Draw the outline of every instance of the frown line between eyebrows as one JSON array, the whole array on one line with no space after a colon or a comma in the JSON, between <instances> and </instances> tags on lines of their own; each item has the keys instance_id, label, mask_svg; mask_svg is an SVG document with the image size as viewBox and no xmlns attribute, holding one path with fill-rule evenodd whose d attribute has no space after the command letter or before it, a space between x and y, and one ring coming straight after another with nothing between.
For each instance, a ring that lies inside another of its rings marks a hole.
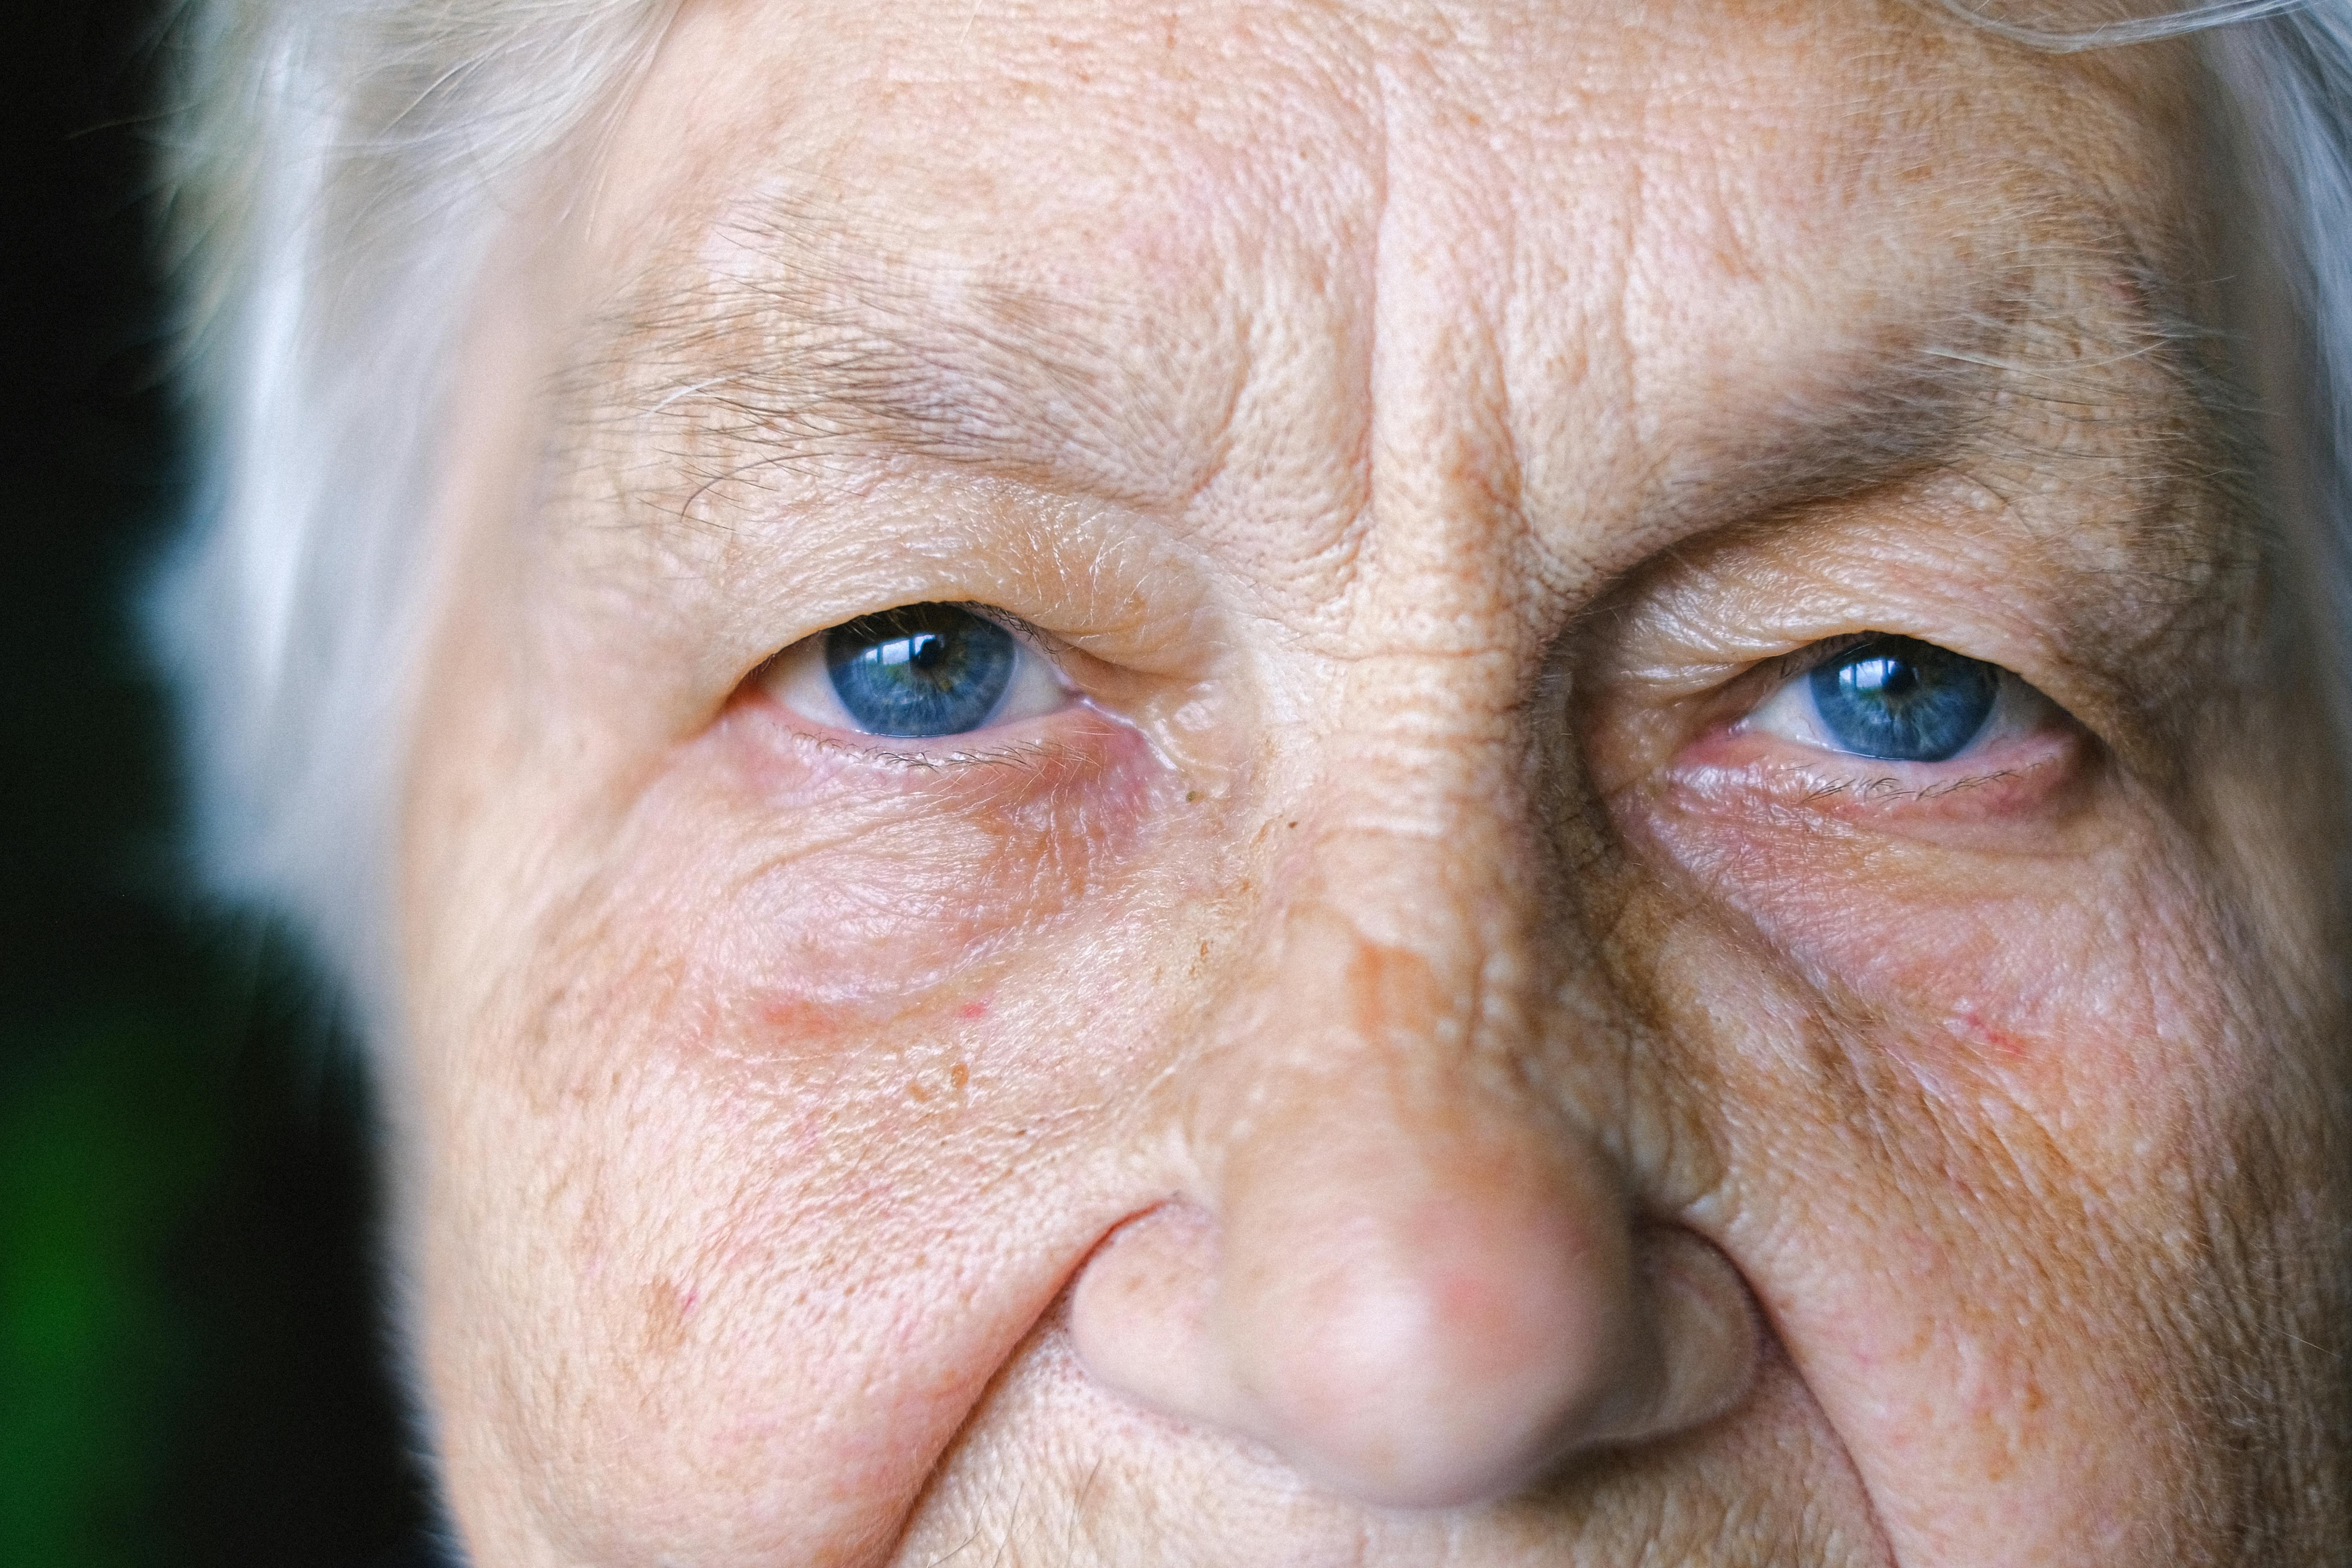
<instances>
[{"instance_id":1,"label":"frown line between eyebrows","mask_svg":"<svg viewBox=\"0 0 2352 1568\"><path fill-rule=\"evenodd\" d=\"M1144 512L1175 512L1223 465L1233 431L1218 417L1187 419L1185 378L1233 381L1210 402L1231 414L1249 357L1213 342L1179 374L1167 353L1119 353L1131 338L1163 348L1188 330L1168 313L1048 294L972 268L857 253L813 213L737 224L684 265L656 266L596 326L557 390L570 443L626 465L615 486L631 511L702 529L761 507L783 479L917 458L1097 496ZM2242 511L2242 401L2207 362L2215 333L2166 303L2177 293L2137 254L2114 245L2053 245L1928 309L1866 324L1767 387L1711 387L1687 429L1667 432L1654 452L1631 544L1643 556L1719 526L1758 521L1939 472L2001 499L2020 475L2073 477L2084 509L2118 482L2144 499L2119 510L2098 498L2129 568L2100 589L2152 614L2200 581L2222 542L2209 535ZM2185 486L2208 504L2178 505Z\"/></svg>"}]
</instances>

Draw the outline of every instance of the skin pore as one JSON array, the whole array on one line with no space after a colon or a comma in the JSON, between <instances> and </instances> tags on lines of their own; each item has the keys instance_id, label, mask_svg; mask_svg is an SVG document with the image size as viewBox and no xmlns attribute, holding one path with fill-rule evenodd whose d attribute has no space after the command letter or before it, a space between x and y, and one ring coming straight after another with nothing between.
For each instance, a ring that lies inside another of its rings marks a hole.
<instances>
[{"instance_id":1,"label":"skin pore","mask_svg":"<svg viewBox=\"0 0 2352 1568\"><path fill-rule=\"evenodd\" d=\"M403 836L405 1026L394 1110L416 1349L453 1516L478 1563L747 1564L2318 1564L2345 1536L2345 1172L2332 883L2337 788L2262 557L2224 367L2193 60L2174 47L2046 59L1897 3L972 5L689 4L626 108L509 247L469 344ZM1024 686L1001 721L942 738L861 734L830 676L827 629L919 605L978 606L1012 631ZM1982 731L1943 761L1881 761L1839 750L1805 681L1873 636L1916 639L2004 672Z\"/></svg>"}]
</instances>

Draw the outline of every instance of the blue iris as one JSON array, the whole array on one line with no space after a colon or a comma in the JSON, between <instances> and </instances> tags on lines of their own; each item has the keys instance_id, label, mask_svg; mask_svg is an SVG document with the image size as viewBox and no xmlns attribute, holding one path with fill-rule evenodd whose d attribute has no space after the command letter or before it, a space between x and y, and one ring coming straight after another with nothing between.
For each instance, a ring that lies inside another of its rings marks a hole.
<instances>
[{"instance_id":1,"label":"blue iris","mask_svg":"<svg viewBox=\"0 0 2352 1568\"><path fill-rule=\"evenodd\" d=\"M826 632L824 652L832 685L845 709L859 726L878 736L932 739L980 729L1001 703L1014 673L1019 649L1011 635L994 623L954 605L925 603L864 616Z\"/></svg>"},{"instance_id":2,"label":"blue iris","mask_svg":"<svg viewBox=\"0 0 2352 1568\"><path fill-rule=\"evenodd\" d=\"M1881 637L1858 646L1818 666L1810 676L1811 694L1824 730L1840 748L1859 756L1878 760L1929 763L1946 761L1967 746L1983 728L1999 693L1999 672L1994 667L1911 638Z\"/></svg>"}]
</instances>

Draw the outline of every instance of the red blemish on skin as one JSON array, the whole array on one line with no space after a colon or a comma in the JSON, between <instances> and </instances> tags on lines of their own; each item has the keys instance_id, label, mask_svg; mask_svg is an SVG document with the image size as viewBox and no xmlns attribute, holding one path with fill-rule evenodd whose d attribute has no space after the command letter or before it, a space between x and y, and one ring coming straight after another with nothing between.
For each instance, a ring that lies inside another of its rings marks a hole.
<instances>
[{"instance_id":1,"label":"red blemish on skin","mask_svg":"<svg viewBox=\"0 0 2352 1568\"><path fill-rule=\"evenodd\" d=\"M964 1003L958 1009L959 1017L968 1020L976 1019L985 1016L989 1010L989 1004L982 999Z\"/></svg>"},{"instance_id":2,"label":"red blemish on skin","mask_svg":"<svg viewBox=\"0 0 2352 1568\"><path fill-rule=\"evenodd\" d=\"M839 1009L796 997L788 996L762 1003L758 1013L761 1022L779 1034L803 1040L830 1040L838 1035L841 1026Z\"/></svg>"},{"instance_id":3,"label":"red blemish on skin","mask_svg":"<svg viewBox=\"0 0 2352 1568\"><path fill-rule=\"evenodd\" d=\"M1964 1042L1986 1048L2004 1059L2016 1060L2026 1057L2032 1050L2032 1043L2015 1034L1986 1023L1975 1010L1967 1010L1954 1016L1948 1023L1948 1027Z\"/></svg>"}]
</instances>

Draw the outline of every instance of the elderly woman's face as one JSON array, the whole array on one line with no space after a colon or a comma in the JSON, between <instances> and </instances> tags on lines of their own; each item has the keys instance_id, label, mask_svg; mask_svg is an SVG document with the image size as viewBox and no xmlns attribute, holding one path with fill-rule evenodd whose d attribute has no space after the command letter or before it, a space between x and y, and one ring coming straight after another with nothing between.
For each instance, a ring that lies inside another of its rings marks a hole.
<instances>
[{"instance_id":1,"label":"elderly woman's face","mask_svg":"<svg viewBox=\"0 0 2352 1568\"><path fill-rule=\"evenodd\" d=\"M2208 281L2223 274L2185 55L2034 58L1896 3L966 5L731 2L688 9L633 103L499 272L475 340L444 520L450 546L404 837L408 1051L399 1113L422 1360L457 1516L483 1564L2025 1564L2322 1562L2344 1521L2344 1193L2329 878L2337 808L2283 604L2267 602Z\"/></svg>"}]
</instances>

